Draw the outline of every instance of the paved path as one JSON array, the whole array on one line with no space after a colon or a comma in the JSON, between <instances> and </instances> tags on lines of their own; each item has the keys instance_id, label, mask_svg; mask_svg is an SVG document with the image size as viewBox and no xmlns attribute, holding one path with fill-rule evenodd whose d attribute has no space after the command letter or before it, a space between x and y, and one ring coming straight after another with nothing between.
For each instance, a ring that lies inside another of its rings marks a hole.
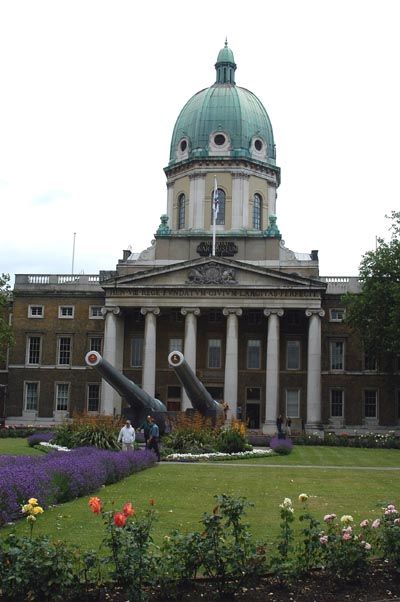
<instances>
[{"instance_id":1,"label":"paved path","mask_svg":"<svg viewBox=\"0 0 400 602\"><path fill-rule=\"evenodd\" d=\"M235 461L221 462L214 461L208 462L172 462L164 461L159 464L178 465L188 465L192 466L195 465L206 466L214 465L234 468L238 466L242 467L265 468L294 469L298 468L305 469L336 470L386 471L400 471L400 467L385 467L387 466L379 467L375 466L371 467L359 466L340 466L330 465L326 466L316 465L288 465L266 464L258 464L244 463Z\"/></svg>"}]
</instances>

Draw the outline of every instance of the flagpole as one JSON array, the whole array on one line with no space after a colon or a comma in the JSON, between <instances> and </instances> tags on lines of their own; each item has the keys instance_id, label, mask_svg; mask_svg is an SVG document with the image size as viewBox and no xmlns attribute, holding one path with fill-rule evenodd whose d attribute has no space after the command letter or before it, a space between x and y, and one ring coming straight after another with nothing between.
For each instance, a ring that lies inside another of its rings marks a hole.
<instances>
[{"instance_id":1,"label":"flagpole","mask_svg":"<svg viewBox=\"0 0 400 602\"><path fill-rule=\"evenodd\" d=\"M214 186L212 202L213 223L213 227L212 250L212 256L215 257L216 251L216 220L218 209L218 188L216 176L214 176Z\"/></svg>"}]
</instances>

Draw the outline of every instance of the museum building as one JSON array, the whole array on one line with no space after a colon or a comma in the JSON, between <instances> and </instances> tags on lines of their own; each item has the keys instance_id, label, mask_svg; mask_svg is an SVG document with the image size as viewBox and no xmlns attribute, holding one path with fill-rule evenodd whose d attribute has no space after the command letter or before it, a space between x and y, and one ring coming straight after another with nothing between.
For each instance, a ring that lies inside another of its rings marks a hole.
<instances>
[{"instance_id":1,"label":"museum building","mask_svg":"<svg viewBox=\"0 0 400 602\"><path fill-rule=\"evenodd\" d=\"M227 42L217 57L215 83L191 97L179 114L172 134L169 163L166 169L167 207L150 247L138 254L125 250L114 271L102 271L97 275L17 275L13 295L12 322L16 341L0 374L4 400L4 413L8 423L48 423L60 420L76 411L120 415L125 401L84 362L86 351L95 350L151 395L160 398L174 413L192 407L167 359L170 351L179 350L214 398L229 403L229 415L245 420L249 427L267 433L275 432L277 415L289 416L309 431L325 429L389 430L400 423L400 377L397 371L382 372L375 359L364 353L362 344L344 323L343 293L360 291L357 277L320 277L317 250L297 254L285 246L278 227L276 201L280 177L271 122L261 101L250 91L236 85L236 63Z\"/></svg>"}]
</instances>

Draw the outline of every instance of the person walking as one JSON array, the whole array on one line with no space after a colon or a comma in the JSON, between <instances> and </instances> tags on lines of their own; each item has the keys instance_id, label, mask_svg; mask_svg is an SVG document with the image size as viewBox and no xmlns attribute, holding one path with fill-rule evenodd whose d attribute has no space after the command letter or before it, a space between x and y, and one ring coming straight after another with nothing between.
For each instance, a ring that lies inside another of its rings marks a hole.
<instances>
[{"instance_id":1,"label":"person walking","mask_svg":"<svg viewBox=\"0 0 400 602\"><path fill-rule=\"evenodd\" d=\"M118 438L118 442L122 442L122 450L125 451L133 450L134 446L135 438L135 430L132 426L130 420L127 420L125 424L121 429Z\"/></svg>"},{"instance_id":2,"label":"person walking","mask_svg":"<svg viewBox=\"0 0 400 602\"><path fill-rule=\"evenodd\" d=\"M145 443L145 448L148 449L148 444L150 435L150 431L152 426L151 420L151 416L149 414L138 429L143 431L143 432Z\"/></svg>"},{"instance_id":3,"label":"person walking","mask_svg":"<svg viewBox=\"0 0 400 602\"><path fill-rule=\"evenodd\" d=\"M286 433L288 437L291 437L291 426L292 422L290 417L287 417L286 420Z\"/></svg>"},{"instance_id":4,"label":"person walking","mask_svg":"<svg viewBox=\"0 0 400 602\"><path fill-rule=\"evenodd\" d=\"M283 419L281 414L280 413L276 421L277 430L278 434L278 438L281 438L279 437L283 435L282 430Z\"/></svg>"},{"instance_id":5,"label":"person walking","mask_svg":"<svg viewBox=\"0 0 400 602\"><path fill-rule=\"evenodd\" d=\"M157 460L160 461L159 440L159 428L155 421L153 417L150 417L151 423L151 427L149 435L148 444L148 449L154 451L157 457Z\"/></svg>"}]
</instances>

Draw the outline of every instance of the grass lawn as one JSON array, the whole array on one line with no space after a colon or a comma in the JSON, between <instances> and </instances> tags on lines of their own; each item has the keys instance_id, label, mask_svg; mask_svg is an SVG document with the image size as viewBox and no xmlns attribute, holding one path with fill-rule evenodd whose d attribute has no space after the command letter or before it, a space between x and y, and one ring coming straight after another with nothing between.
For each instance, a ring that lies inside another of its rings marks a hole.
<instances>
[{"instance_id":1,"label":"grass lawn","mask_svg":"<svg viewBox=\"0 0 400 602\"><path fill-rule=\"evenodd\" d=\"M113 501L117 510L126 501L131 501L139 514L147 507L150 497L155 499L158 518L154 535L157 542L173 528L178 528L184 531L200 529L199 522L203 512L213 510L215 494L224 493L244 496L255 505L248 511L247 518L257 539L272 540L279 530L279 505L284 497L291 497L296 508L300 508L296 497L304 492L310 496L309 506L316 517L322 518L325 513L350 514L358 521L367 518L374 518L379 515L381 506L387 503L400 503L400 471L389 469L400 467L400 450L381 450L295 446L293 452L288 456L204 464L162 464L95 492L110 508ZM56 538L89 547L95 547L100 543L103 532L100 518L88 512L86 497L48 509L35 526L35 533L46 533ZM4 453L5 441L13 447L18 440L1 440L0 453ZM18 532L27 531L27 527L23 520L13 528Z\"/></svg>"},{"instance_id":2,"label":"grass lawn","mask_svg":"<svg viewBox=\"0 0 400 602\"><path fill-rule=\"evenodd\" d=\"M29 446L26 438L0 438L0 455L42 455L43 452L41 452Z\"/></svg>"}]
</instances>

